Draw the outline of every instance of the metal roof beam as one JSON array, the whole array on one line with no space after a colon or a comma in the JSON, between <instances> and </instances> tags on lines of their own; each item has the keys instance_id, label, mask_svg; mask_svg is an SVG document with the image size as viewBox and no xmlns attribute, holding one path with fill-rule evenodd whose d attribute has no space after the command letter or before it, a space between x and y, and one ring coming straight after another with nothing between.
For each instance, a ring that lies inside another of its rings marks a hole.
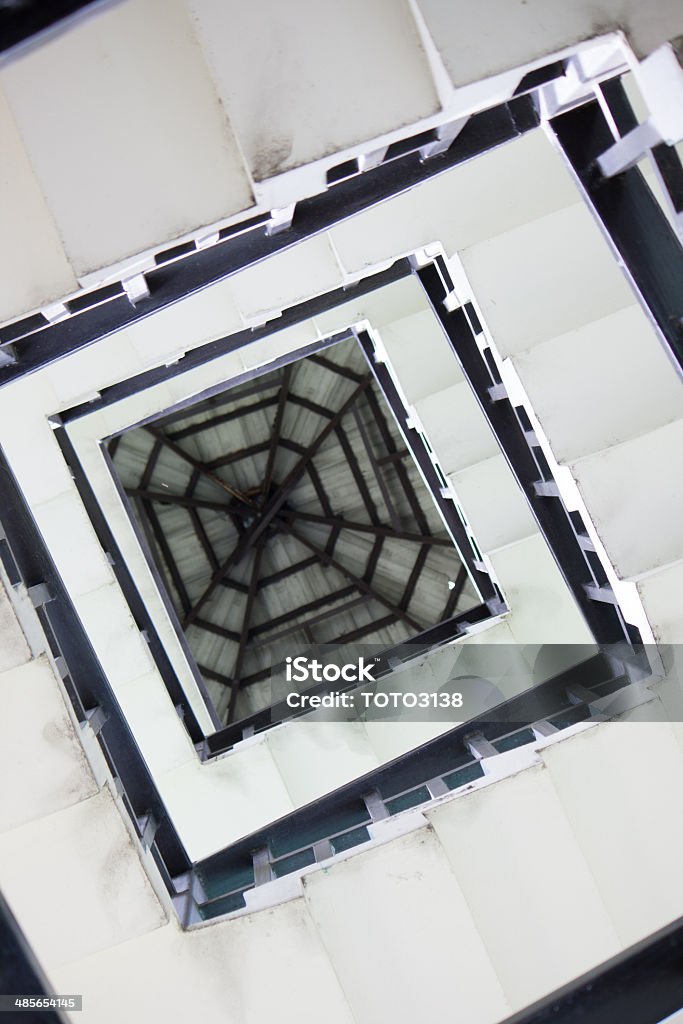
<instances>
[{"instance_id":1,"label":"metal roof beam","mask_svg":"<svg viewBox=\"0 0 683 1024\"><path fill-rule=\"evenodd\" d=\"M400 531L400 520L395 506L391 498L388 487L380 468L368 434L358 409L354 408L352 412L357 428L369 460L372 471L384 501L392 526L396 531Z\"/></svg>"},{"instance_id":2,"label":"metal roof beam","mask_svg":"<svg viewBox=\"0 0 683 1024\"><path fill-rule=\"evenodd\" d=\"M416 494L415 489L410 479L406 468L401 460L395 460L396 472L421 533L429 533L427 521ZM388 455L394 456L397 452L397 447L391 434L386 418L378 400L373 392L368 392L368 403L381 434Z\"/></svg>"},{"instance_id":3,"label":"metal roof beam","mask_svg":"<svg viewBox=\"0 0 683 1024\"><path fill-rule=\"evenodd\" d=\"M315 611L337 600L341 600L351 595L356 590L355 586L351 585L338 591L332 592L314 599L307 603L271 619L267 622L254 626L251 631L251 636L258 636L277 626L292 622L302 615ZM266 640L270 642L271 637ZM295 628L303 628L299 626Z\"/></svg>"},{"instance_id":4,"label":"metal roof beam","mask_svg":"<svg viewBox=\"0 0 683 1024\"><path fill-rule=\"evenodd\" d=\"M445 537L435 537L428 534L424 535L402 530L396 531L390 526L380 523L363 523L347 520L340 516L324 516L288 508L282 510L278 513L279 517L344 529L356 532L370 533L384 538L408 541L431 546L453 547L452 541Z\"/></svg>"},{"instance_id":5,"label":"metal roof beam","mask_svg":"<svg viewBox=\"0 0 683 1024\"><path fill-rule=\"evenodd\" d=\"M258 543L254 551L254 558L251 572L247 597L244 610L240 635L238 643L238 649L233 668L233 683L231 688L230 699L226 721L227 725L233 720L236 707L236 702L241 683L242 671L250 630L253 607L257 592L261 558L263 549L262 543Z\"/></svg>"},{"instance_id":6,"label":"metal roof beam","mask_svg":"<svg viewBox=\"0 0 683 1024\"><path fill-rule=\"evenodd\" d=\"M349 368L336 363L332 360L319 354L313 354L308 358L313 362L324 367L329 370L357 383L361 380L362 375L354 371Z\"/></svg>"},{"instance_id":7,"label":"metal roof beam","mask_svg":"<svg viewBox=\"0 0 683 1024\"><path fill-rule=\"evenodd\" d=\"M224 491L241 501L249 507L253 507L253 502L244 494L224 481L210 470L206 465L197 459L154 427L147 425L144 429L175 454L200 472Z\"/></svg>"},{"instance_id":8,"label":"metal roof beam","mask_svg":"<svg viewBox=\"0 0 683 1024\"><path fill-rule=\"evenodd\" d=\"M125 488L125 493L130 497L137 497L149 501L160 503L176 505L190 509L205 509L222 512L229 514L236 511L237 507L242 508L241 504L237 506L233 504L214 502L208 500L180 495L169 492L148 490L140 487L135 488Z\"/></svg>"},{"instance_id":9,"label":"metal roof beam","mask_svg":"<svg viewBox=\"0 0 683 1024\"><path fill-rule=\"evenodd\" d=\"M263 501L267 500L272 482L276 456L282 429L286 405L290 392L290 386L293 367L290 363L285 369L282 382L278 396L278 402L272 430L263 486Z\"/></svg>"},{"instance_id":10,"label":"metal roof beam","mask_svg":"<svg viewBox=\"0 0 683 1024\"><path fill-rule=\"evenodd\" d=\"M183 625L185 629L194 619L221 581L265 531L278 513L315 454L327 439L358 397L369 388L373 376L368 372L362 380L324 428L317 436L265 506L244 533L231 553L213 575L208 585L194 606L186 615Z\"/></svg>"},{"instance_id":11,"label":"metal roof beam","mask_svg":"<svg viewBox=\"0 0 683 1024\"><path fill-rule=\"evenodd\" d=\"M283 569L266 576L261 577L259 584L260 588L266 587L279 582L309 567L314 564L318 564L319 559L314 555L290 565Z\"/></svg>"},{"instance_id":12,"label":"metal roof beam","mask_svg":"<svg viewBox=\"0 0 683 1024\"><path fill-rule=\"evenodd\" d=\"M191 602L181 574L158 518L151 502L142 500L144 511L149 521L155 539L169 572L183 611L185 615L191 607Z\"/></svg>"},{"instance_id":13,"label":"metal roof beam","mask_svg":"<svg viewBox=\"0 0 683 1024\"><path fill-rule=\"evenodd\" d=\"M442 616L442 622L451 618L456 609L468 577L467 571L464 565L461 565L453 587L450 592Z\"/></svg>"},{"instance_id":14,"label":"metal roof beam","mask_svg":"<svg viewBox=\"0 0 683 1024\"><path fill-rule=\"evenodd\" d=\"M385 607L414 630L422 631L425 627L383 595L378 592L369 584L363 578L359 577L337 560L327 555L325 551L287 525L287 532L308 549L319 555L321 562L327 563L351 582L362 593L367 595Z\"/></svg>"},{"instance_id":15,"label":"metal roof beam","mask_svg":"<svg viewBox=\"0 0 683 1024\"><path fill-rule=\"evenodd\" d=\"M379 525L380 521L376 506L373 500L354 451L348 439L346 432L342 426L337 425L335 432L369 516L373 524Z\"/></svg>"},{"instance_id":16,"label":"metal roof beam","mask_svg":"<svg viewBox=\"0 0 683 1024\"><path fill-rule=\"evenodd\" d=\"M414 565L403 592L399 605L404 611L408 608L429 553L429 545L423 544L418 552Z\"/></svg>"},{"instance_id":17,"label":"metal roof beam","mask_svg":"<svg viewBox=\"0 0 683 1024\"><path fill-rule=\"evenodd\" d=\"M278 400L277 395L273 395L250 404L219 415L209 420L191 424L184 428L171 432L167 436L175 442L179 441L188 436L218 427L233 420L252 413L264 410L276 404ZM238 399L231 397L232 402L238 400L245 396L240 395ZM278 385L274 382L267 387L274 388ZM196 415L197 411L193 409L189 415Z\"/></svg>"},{"instance_id":18,"label":"metal roof beam","mask_svg":"<svg viewBox=\"0 0 683 1024\"><path fill-rule=\"evenodd\" d=\"M284 639L299 631L307 631L311 627L338 615L347 612L353 608L367 603L371 599L365 595L361 595L339 607L323 611L300 622L293 623L290 627L274 635L265 637L261 640L257 640L253 645L257 647ZM356 588L348 588L353 592ZM335 644L339 642L335 639Z\"/></svg>"}]
</instances>

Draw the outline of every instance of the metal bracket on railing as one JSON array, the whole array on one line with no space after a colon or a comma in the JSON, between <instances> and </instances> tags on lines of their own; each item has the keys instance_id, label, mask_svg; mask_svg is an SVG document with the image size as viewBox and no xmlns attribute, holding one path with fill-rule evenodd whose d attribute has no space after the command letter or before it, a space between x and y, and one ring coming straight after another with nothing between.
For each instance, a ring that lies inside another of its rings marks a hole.
<instances>
[{"instance_id":1,"label":"metal bracket on railing","mask_svg":"<svg viewBox=\"0 0 683 1024\"><path fill-rule=\"evenodd\" d=\"M140 832L140 841L145 851L149 850L154 840L159 824L155 816L150 811L146 814L137 818L138 828Z\"/></svg>"},{"instance_id":2,"label":"metal bracket on railing","mask_svg":"<svg viewBox=\"0 0 683 1024\"><path fill-rule=\"evenodd\" d=\"M85 724L89 725L94 735L97 736L108 719L108 715L100 705L90 710L86 710L86 720Z\"/></svg>"},{"instance_id":3,"label":"metal bracket on railing","mask_svg":"<svg viewBox=\"0 0 683 1024\"><path fill-rule=\"evenodd\" d=\"M680 59L671 44L664 44L633 68L633 73L650 116L641 123L636 123L621 135L620 126L614 125L621 136L597 156L596 164L604 179L608 180L637 166L647 157L652 163L669 219L680 241L683 241L683 166L676 147L683 139L683 70Z\"/></svg>"},{"instance_id":4,"label":"metal bracket on railing","mask_svg":"<svg viewBox=\"0 0 683 1024\"><path fill-rule=\"evenodd\" d=\"M661 134L651 121L646 121L633 129L612 145L598 158L597 163L601 173L605 177L612 177L630 168L639 162L648 151L662 141Z\"/></svg>"},{"instance_id":5,"label":"metal bracket on railing","mask_svg":"<svg viewBox=\"0 0 683 1024\"><path fill-rule=\"evenodd\" d=\"M567 697L572 705L578 706L582 704L591 705L596 701L597 697L592 691L579 684L574 684L566 688Z\"/></svg>"},{"instance_id":6,"label":"metal bracket on railing","mask_svg":"<svg viewBox=\"0 0 683 1024\"><path fill-rule=\"evenodd\" d=\"M10 342L0 346L0 368L16 365L17 361L17 357L15 348Z\"/></svg>"},{"instance_id":7,"label":"metal bracket on railing","mask_svg":"<svg viewBox=\"0 0 683 1024\"><path fill-rule=\"evenodd\" d=\"M436 130L436 138L434 141L427 143L419 149L419 154L421 161L428 160L443 153L448 149L467 122L468 118L464 117L440 126Z\"/></svg>"},{"instance_id":8,"label":"metal bracket on railing","mask_svg":"<svg viewBox=\"0 0 683 1024\"><path fill-rule=\"evenodd\" d=\"M207 761L211 755L207 739L206 737L194 745L194 747L197 752L198 757L201 762ZM176 705L176 712L178 709Z\"/></svg>"},{"instance_id":9,"label":"metal bracket on railing","mask_svg":"<svg viewBox=\"0 0 683 1024\"><path fill-rule=\"evenodd\" d=\"M561 497L559 487L555 481L538 480L533 485L535 494L540 497Z\"/></svg>"},{"instance_id":10,"label":"metal bracket on railing","mask_svg":"<svg viewBox=\"0 0 683 1024\"><path fill-rule=\"evenodd\" d=\"M334 856L334 852L331 841L328 839L323 839L314 843L312 847L316 863L326 860Z\"/></svg>"},{"instance_id":11,"label":"metal bracket on railing","mask_svg":"<svg viewBox=\"0 0 683 1024\"><path fill-rule=\"evenodd\" d=\"M488 757L497 756L499 752L487 738L481 732L477 731L468 734L463 737L463 741L470 752L478 761Z\"/></svg>"},{"instance_id":12,"label":"metal bracket on railing","mask_svg":"<svg viewBox=\"0 0 683 1024\"><path fill-rule=\"evenodd\" d=\"M426 787L432 799L447 795L451 792L448 786L442 777L437 777L426 782Z\"/></svg>"},{"instance_id":13,"label":"metal bracket on railing","mask_svg":"<svg viewBox=\"0 0 683 1024\"><path fill-rule=\"evenodd\" d=\"M506 386L502 383L497 383L492 385L487 389L490 401L495 402L507 400L509 398Z\"/></svg>"},{"instance_id":14,"label":"metal bracket on railing","mask_svg":"<svg viewBox=\"0 0 683 1024\"><path fill-rule=\"evenodd\" d=\"M116 774L112 776L112 782L115 793L121 800L125 800L126 796L125 788L120 776Z\"/></svg>"},{"instance_id":15,"label":"metal bracket on railing","mask_svg":"<svg viewBox=\"0 0 683 1024\"><path fill-rule=\"evenodd\" d=\"M558 728L551 723L545 720L534 723L531 727L532 730L536 739L542 739L547 738L559 732Z\"/></svg>"},{"instance_id":16,"label":"metal bracket on railing","mask_svg":"<svg viewBox=\"0 0 683 1024\"><path fill-rule=\"evenodd\" d=\"M207 897L195 872L193 869L172 879L172 883L175 894L171 898L181 923L184 928L201 921L202 917L199 908L200 904L206 902Z\"/></svg>"},{"instance_id":17,"label":"metal bracket on railing","mask_svg":"<svg viewBox=\"0 0 683 1024\"><path fill-rule=\"evenodd\" d=\"M683 139L683 68L672 46L667 42L654 51L634 68L634 74L640 90L650 113L650 117L620 138L602 154L597 161L602 174L608 178L622 172L637 163L647 151L663 142L672 145Z\"/></svg>"},{"instance_id":18,"label":"metal bracket on railing","mask_svg":"<svg viewBox=\"0 0 683 1024\"><path fill-rule=\"evenodd\" d=\"M270 218L267 224L266 233L269 237L290 229L295 211L296 204L290 204L288 206L270 211Z\"/></svg>"},{"instance_id":19,"label":"metal bracket on railing","mask_svg":"<svg viewBox=\"0 0 683 1024\"><path fill-rule=\"evenodd\" d=\"M605 585L601 586L590 585L585 585L585 591L588 597L592 600L614 605L618 604L616 596L611 587Z\"/></svg>"},{"instance_id":20,"label":"metal bracket on railing","mask_svg":"<svg viewBox=\"0 0 683 1024\"><path fill-rule=\"evenodd\" d=\"M267 846L265 846L253 851L252 855L254 872L254 881L256 886L262 885L272 880L273 876L270 860L270 852Z\"/></svg>"},{"instance_id":21,"label":"metal bracket on railing","mask_svg":"<svg viewBox=\"0 0 683 1024\"><path fill-rule=\"evenodd\" d=\"M27 589L28 596L32 603L34 608L39 608L49 603L54 599L46 583L40 583L32 586Z\"/></svg>"},{"instance_id":22,"label":"metal bracket on railing","mask_svg":"<svg viewBox=\"0 0 683 1024\"><path fill-rule=\"evenodd\" d=\"M362 799L373 822L383 820L390 817L390 813L385 804L378 789L374 789L362 795Z\"/></svg>"},{"instance_id":23,"label":"metal bracket on railing","mask_svg":"<svg viewBox=\"0 0 683 1024\"><path fill-rule=\"evenodd\" d=\"M59 655L54 659L54 663L59 675L61 680L66 679L69 675L69 669L65 659L63 655Z\"/></svg>"},{"instance_id":24,"label":"metal bracket on railing","mask_svg":"<svg viewBox=\"0 0 683 1024\"><path fill-rule=\"evenodd\" d=\"M121 281L125 293L132 306L135 307L142 301L150 297L150 290L144 273L139 273Z\"/></svg>"},{"instance_id":25,"label":"metal bracket on railing","mask_svg":"<svg viewBox=\"0 0 683 1024\"><path fill-rule=\"evenodd\" d=\"M495 597L497 598L490 598L485 602L491 616L498 616L507 613L509 609L505 602L501 598Z\"/></svg>"}]
</instances>

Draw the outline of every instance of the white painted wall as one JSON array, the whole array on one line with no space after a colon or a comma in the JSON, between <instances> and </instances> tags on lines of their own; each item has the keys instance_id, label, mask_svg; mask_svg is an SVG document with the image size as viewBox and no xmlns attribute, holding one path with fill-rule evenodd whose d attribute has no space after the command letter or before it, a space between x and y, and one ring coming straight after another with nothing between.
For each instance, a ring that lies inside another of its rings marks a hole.
<instances>
[{"instance_id":1,"label":"white painted wall","mask_svg":"<svg viewBox=\"0 0 683 1024\"><path fill-rule=\"evenodd\" d=\"M187 4L221 98L242 147L253 179L258 182L412 123L437 112L439 105L432 74L407 0L375 0L371 5L359 0L299 0L284 5L275 0L229 7L217 0L188 0Z\"/></svg>"},{"instance_id":2,"label":"white painted wall","mask_svg":"<svg viewBox=\"0 0 683 1024\"><path fill-rule=\"evenodd\" d=\"M81 276L243 210L252 204L251 188L234 135L225 118L182 0L127 0L89 18L12 63L0 73L0 80L41 188L54 217L76 276Z\"/></svg>"},{"instance_id":3,"label":"white painted wall","mask_svg":"<svg viewBox=\"0 0 683 1024\"><path fill-rule=\"evenodd\" d=\"M121 0L8 63L0 73L1 116L11 142L3 160L4 243L10 287L0 309L2 318L13 318L77 290L77 278L90 284L115 276L179 238L205 235L247 211L280 208L325 188L325 171L336 163L506 100L526 71L577 50L590 56L592 36L607 34L612 63L630 59L618 33L622 29L639 56L683 32L682 16L675 0L620 6L613 2L560 4L521 3L490 2L474 10L460 3L445 5L438 0L344 0L343 4L302 0L285 5L268 0L237 9L209 0ZM508 202L506 216L516 216L514 202Z\"/></svg>"},{"instance_id":4,"label":"white painted wall","mask_svg":"<svg viewBox=\"0 0 683 1024\"><path fill-rule=\"evenodd\" d=\"M683 34L683 14L676 0L644 5L637 0L620 3L615 0L572 0L571 4L556 0L520 0L510 3L505 0L492 0L475 8L464 0L444 4L439 0L418 0L420 9L455 86L478 80L530 59L538 58L578 41L599 36L613 30L623 31L639 56L645 55L662 43Z\"/></svg>"},{"instance_id":5,"label":"white painted wall","mask_svg":"<svg viewBox=\"0 0 683 1024\"><path fill-rule=\"evenodd\" d=\"M2 283L0 290L0 321L5 321L58 298L76 289L76 278L69 263L52 215L33 172L29 158L5 98L0 89L0 131L3 141L2 160L0 164L0 213L5 241L0 250L0 272Z\"/></svg>"}]
</instances>

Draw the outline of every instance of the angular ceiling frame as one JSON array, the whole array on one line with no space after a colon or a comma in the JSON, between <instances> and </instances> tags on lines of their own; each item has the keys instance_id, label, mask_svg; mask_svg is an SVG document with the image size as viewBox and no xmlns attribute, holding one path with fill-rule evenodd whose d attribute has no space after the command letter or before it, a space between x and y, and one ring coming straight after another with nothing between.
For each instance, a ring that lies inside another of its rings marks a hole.
<instances>
[{"instance_id":1,"label":"angular ceiling frame","mask_svg":"<svg viewBox=\"0 0 683 1024\"><path fill-rule=\"evenodd\" d=\"M178 447L176 441L163 440L156 425L175 420L181 407L185 409L207 398L226 393L238 383L253 381L256 388L262 375L275 369L286 370L287 366L307 356L317 356L340 340L350 337L349 331L343 331L317 343L293 351L262 368L210 388L191 402L185 401L142 422L101 439L102 454L125 509L129 510L129 518L192 672L218 730L198 745L203 757L222 752L243 737L292 716L292 710L277 705L225 726L220 721L201 677L202 673L227 686L232 680L212 667L196 664L184 632L189 625L198 620L201 627L218 633L218 629L200 613L210 595L222 582L249 597L249 588L228 579L226 574L238 555L235 550L221 563L216 564L208 587L198 602L188 608L182 622L177 616L150 548L159 545L163 561L168 554L159 530L152 528L148 537L140 530L130 509L129 500L144 500L150 510L156 493L147 489L152 467L161 447L170 444L175 454L191 463L194 473L211 472ZM433 647L464 635L468 629L505 612L505 603L466 526L462 512L456 509L452 495L445 495L443 474L436 469L421 437L404 427L405 450L387 451L390 457L401 455L396 461L403 476L402 459L411 454L427 484L442 519L447 526L467 575L458 574L444 607L445 619L426 629L385 598L379 598L391 615L406 618L416 633L410 640L381 652L377 676L387 672L400 650L402 657L415 657ZM103 547L113 559L113 567L130 607L141 610L142 604L133 577L126 566L68 434L70 424L100 409L105 409L124 394L129 397L156 381L158 371L147 371L123 385L105 391L97 401L62 412L54 421L54 433ZM138 488L128 496L118 478L109 448L118 435L136 426L144 426L156 439ZM374 596L371 585L339 562L333 555L335 535L343 526L328 516L332 531L325 547L314 544L293 527L286 509L279 525L301 543L302 553L323 561L346 577L353 592ZM358 338L371 370L355 388L365 393L373 374L397 420L406 423L407 415L397 391L375 361L372 343L366 332L360 332ZM178 700L178 680L168 681L169 666L168 657L158 658L162 645L149 615L145 614L144 629L153 655L176 703L182 706L187 723L194 717L186 700ZM481 596L480 603L461 613L455 609L468 575ZM376 275L378 286L409 276L412 272L408 261L399 261L398 267ZM233 338L205 347L212 351L203 353L202 362L211 363L222 349L232 350ZM240 554L247 549L260 526L255 522L240 535L237 550ZM303 464L313 466L310 451L298 450L300 458L291 475ZM365 573L371 572L379 556L379 542L370 553ZM317 441L334 433L338 417L332 416ZM271 511L275 518L286 498L286 489L280 488L277 500ZM331 307L349 299L341 290L327 297ZM173 585L182 584L175 566L170 572ZM420 516L419 502L407 481L410 497ZM311 692L325 692L335 688L326 684L312 688ZM373 415L383 416L373 392ZM248 681L257 682L271 674L268 669ZM185 357L193 366L197 365L197 351ZM321 298L313 301L314 310L321 309ZM207 557L216 562L214 551L207 549ZM353 401L346 400L344 409L353 407ZM285 441L286 447L300 448L292 442ZM184 496L178 499L183 505L191 499ZM384 437L396 448L390 434ZM273 329L279 330L281 317ZM302 307L297 315L305 315Z\"/></svg>"},{"instance_id":2,"label":"angular ceiling frame","mask_svg":"<svg viewBox=\"0 0 683 1024\"><path fill-rule=\"evenodd\" d=\"M155 438L136 487L125 487L126 494L138 508L150 550L157 553L156 562L176 596L183 630L193 626L236 644L235 662L241 667L239 681L199 660L200 673L231 688L231 710L237 691L269 677L269 668L243 675L243 656L258 647L303 631L310 645L316 644L311 628L369 600L383 607L385 615L325 641L326 647L355 642L398 621L404 621L415 635L427 629L407 611L432 547L453 547L451 540L431 533L414 486L403 464L410 454L409 448L398 449L374 390L371 372L362 374L323 356L311 355L305 360L352 382L355 389L339 411L299 397L290 387L291 370L298 362L288 364L281 375L279 395L251 403L175 432L179 435L195 437L222 424L277 405L270 441L238 449L232 454L202 463L181 447L181 438L163 433L163 427L148 425L145 429ZM227 575L240 558L259 552L264 535L254 540L242 518L253 524L264 519L277 495L285 498L267 519L268 534L274 529L297 540L310 556L256 582L256 591L317 564L334 570L347 585L276 616L260 626L249 623L244 636L203 616L203 607L222 585L243 593L245 604L250 600L250 588ZM381 520L341 421L343 415L356 420L367 459L383 494L387 520L396 513L358 410L358 402L365 403L385 448L382 459L389 473L393 472L415 520L413 531L397 522ZM186 510L197 541L208 562L211 579L203 594L192 603L169 542L164 535L155 507L174 506ZM336 434L370 522L358 522L335 516L313 461L314 451ZM415 544L416 557L399 601L389 600L374 585L373 576L385 540L394 538ZM281 447L296 452L298 460L289 475L293 483L307 473L317 489L322 514L300 511L288 504L289 490L270 493L277 449ZM306 406L327 424L307 448L280 435L287 401ZM162 445L192 466L193 472L184 495L154 487L153 474ZM236 547L221 565L201 520L201 511L208 509L234 519L241 548ZM245 495L214 474L216 469L268 452L259 493L253 486ZM372 535L376 541L369 550L364 570L358 576L334 556L336 543L343 531ZM437 622L441 624L454 615L469 574L461 566ZM201 475L230 498L223 502L202 500L190 494ZM325 546L312 543L301 531L308 523L331 529ZM319 610L340 599L347 603L335 609ZM280 626L288 626L260 640L260 635ZM123 435L119 434L109 445L111 455L113 446ZM399 401L396 395L390 395L393 405Z\"/></svg>"}]
</instances>

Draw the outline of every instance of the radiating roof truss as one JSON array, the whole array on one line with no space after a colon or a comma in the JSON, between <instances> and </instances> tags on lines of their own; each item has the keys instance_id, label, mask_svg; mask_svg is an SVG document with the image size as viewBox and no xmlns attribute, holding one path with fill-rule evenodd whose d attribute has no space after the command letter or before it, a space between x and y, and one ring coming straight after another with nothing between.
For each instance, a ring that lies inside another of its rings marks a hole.
<instances>
[{"instance_id":1,"label":"radiating roof truss","mask_svg":"<svg viewBox=\"0 0 683 1024\"><path fill-rule=\"evenodd\" d=\"M169 418L124 434L113 458L199 666L226 723L269 703L268 685L274 649L295 655L306 645L323 644L340 648L359 641L388 647L403 642L448 619L475 597L466 571L358 342L353 337L237 387Z\"/></svg>"}]
</instances>

